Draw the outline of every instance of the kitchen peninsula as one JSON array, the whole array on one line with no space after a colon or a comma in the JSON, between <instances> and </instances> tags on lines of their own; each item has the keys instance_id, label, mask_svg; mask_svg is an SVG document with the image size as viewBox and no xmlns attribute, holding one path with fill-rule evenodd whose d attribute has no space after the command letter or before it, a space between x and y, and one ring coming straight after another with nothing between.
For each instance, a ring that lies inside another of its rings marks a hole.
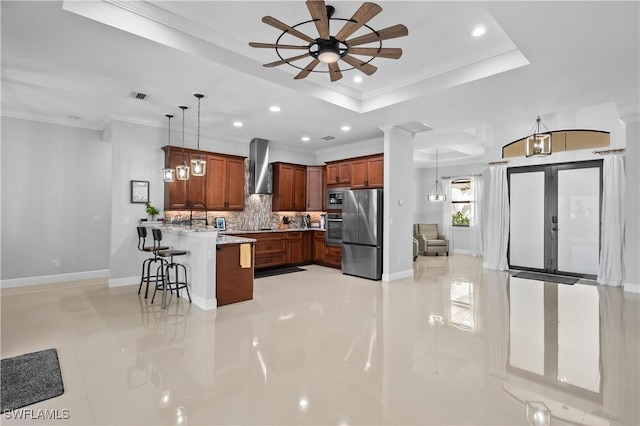
<instances>
[{"instance_id":1,"label":"kitchen peninsula","mask_svg":"<svg viewBox=\"0 0 640 426\"><path fill-rule=\"evenodd\" d=\"M220 235L214 227L162 226L163 243L172 247L187 250L189 253L178 261L187 267L189 284L193 304L204 310L211 310L225 304L238 302L244 300L250 300L253 296L253 245L256 239L224 235ZM236 257L232 258L227 255L219 266L217 257L221 249L235 247ZM249 249L249 259L241 259L241 246L247 244ZM232 302L228 302L229 298L224 290L238 290L242 297L232 296ZM217 272L218 266L225 269L225 282L217 283L217 277L222 276Z\"/></svg>"}]
</instances>

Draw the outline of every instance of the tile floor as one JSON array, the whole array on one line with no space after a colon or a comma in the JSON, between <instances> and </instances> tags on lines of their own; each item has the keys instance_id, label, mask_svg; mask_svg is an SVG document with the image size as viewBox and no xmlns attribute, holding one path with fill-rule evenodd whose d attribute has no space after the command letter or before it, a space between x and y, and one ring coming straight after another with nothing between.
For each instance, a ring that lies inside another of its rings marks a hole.
<instances>
[{"instance_id":1,"label":"tile floor","mask_svg":"<svg viewBox=\"0 0 640 426\"><path fill-rule=\"evenodd\" d=\"M17 420L3 412L2 424L336 424L444 424L527 425L527 407L531 424L545 424L545 406L550 413L550 424L639 425L639 299L618 289L579 284L572 286L511 278L505 273L483 270L479 259L457 254L449 257L420 257L415 264L415 278L386 284L341 275L339 271L310 265L307 271L255 280L255 300L204 312L182 300L165 310L136 295L137 286L108 289L104 283L88 282L3 290L1 298L1 358L53 347L58 349L65 389L64 395L28 408L68 410L69 420Z\"/></svg>"}]
</instances>

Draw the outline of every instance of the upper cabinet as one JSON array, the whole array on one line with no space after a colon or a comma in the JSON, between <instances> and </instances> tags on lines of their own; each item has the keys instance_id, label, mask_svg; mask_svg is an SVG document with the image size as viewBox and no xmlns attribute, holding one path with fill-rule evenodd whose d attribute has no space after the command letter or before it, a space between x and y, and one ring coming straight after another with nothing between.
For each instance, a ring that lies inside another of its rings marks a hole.
<instances>
[{"instance_id":1,"label":"upper cabinet","mask_svg":"<svg viewBox=\"0 0 640 426\"><path fill-rule=\"evenodd\" d=\"M382 188L384 184L384 159L383 155L373 156L351 160L351 189L376 188Z\"/></svg>"},{"instance_id":2,"label":"upper cabinet","mask_svg":"<svg viewBox=\"0 0 640 426\"><path fill-rule=\"evenodd\" d=\"M306 166L277 162L272 164L273 170L273 188L272 211L306 211L306 190L307 170Z\"/></svg>"},{"instance_id":3,"label":"upper cabinet","mask_svg":"<svg viewBox=\"0 0 640 426\"><path fill-rule=\"evenodd\" d=\"M244 159L239 157L233 157L221 155L207 155L207 191L205 199L208 210L243 210L244 206Z\"/></svg>"},{"instance_id":4,"label":"upper cabinet","mask_svg":"<svg viewBox=\"0 0 640 426\"><path fill-rule=\"evenodd\" d=\"M343 184L347 184L351 182L351 161L344 160L342 161L327 163L327 185Z\"/></svg>"},{"instance_id":5,"label":"upper cabinet","mask_svg":"<svg viewBox=\"0 0 640 426\"><path fill-rule=\"evenodd\" d=\"M186 181L175 180L174 182L165 184L165 210L178 209L189 209L194 202L202 202L206 204L208 210L244 210L244 188L245 184L244 163L244 157L232 156L221 154L209 153L201 151L201 155L207 159L206 173L204 177L192 176ZM197 151L185 149L184 155L181 148L171 147L171 167L175 167L184 160L188 165L192 155L196 155ZM168 147L164 147L165 155L168 155ZM203 209L199 205L197 209Z\"/></svg>"},{"instance_id":6,"label":"upper cabinet","mask_svg":"<svg viewBox=\"0 0 640 426\"><path fill-rule=\"evenodd\" d=\"M324 167L320 166L307 166L306 191L306 211L323 211L323 196L324 194L323 185Z\"/></svg>"}]
</instances>

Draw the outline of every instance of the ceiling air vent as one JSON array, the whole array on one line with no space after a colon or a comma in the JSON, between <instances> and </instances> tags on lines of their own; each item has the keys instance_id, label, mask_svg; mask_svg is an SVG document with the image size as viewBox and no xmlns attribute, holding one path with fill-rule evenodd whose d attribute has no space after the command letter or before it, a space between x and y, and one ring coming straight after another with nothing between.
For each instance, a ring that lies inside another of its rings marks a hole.
<instances>
[{"instance_id":1,"label":"ceiling air vent","mask_svg":"<svg viewBox=\"0 0 640 426\"><path fill-rule=\"evenodd\" d=\"M320 138L327 141L330 140L335 139L335 137L333 136L327 136Z\"/></svg>"},{"instance_id":2,"label":"ceiling air vent","mask_svg":"<svg viewBox=\"0 0 640 426\"><path fill-rule=\"evenodd\" d=\"M145 100L149 95L144 93L132 91L129 93L129 97L140 100Z\"/></svg>"}]
</instances>

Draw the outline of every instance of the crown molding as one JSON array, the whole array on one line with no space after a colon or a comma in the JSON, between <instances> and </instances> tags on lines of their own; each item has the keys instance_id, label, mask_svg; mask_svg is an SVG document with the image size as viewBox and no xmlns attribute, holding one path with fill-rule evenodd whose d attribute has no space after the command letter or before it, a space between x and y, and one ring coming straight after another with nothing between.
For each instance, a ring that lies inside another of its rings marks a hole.
<instances>
[{"instance_id":1,"label":"crown molding","mask_svg":"<svg viewBox=\"0 0 640 426\"><path fill-rule=\"evenodd\" d=\"M105 127L104 125L92 124L80 120L60 119L31 115L8 111L2 111L0 115L4 117L33 121L49 124L58 125L102 132Z\"/></svg>"}]
</instances>

